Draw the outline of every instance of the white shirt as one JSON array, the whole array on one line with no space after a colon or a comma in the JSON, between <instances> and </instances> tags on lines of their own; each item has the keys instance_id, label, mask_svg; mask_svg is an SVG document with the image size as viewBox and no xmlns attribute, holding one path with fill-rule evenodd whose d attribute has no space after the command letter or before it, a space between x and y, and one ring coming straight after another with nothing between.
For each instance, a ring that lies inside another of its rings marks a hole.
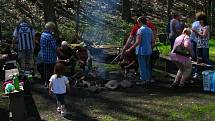
<instances>
[{"instance_id":1,"label":"white shirt","mask_svg":"<svg viewBox=\"0 0 215 121\"><path fill-rule=\"evenodd\" d=\"M194 23L193 21L192 28L192 29L198 31L199 30L201 26L199 21L195 21ZM197 38L196 40L197 37L195 32L191 32L190 39L196 42L197 42Z\"/></svg>"},{"instance_id":2,"label":"white shirt","mask_svg":"<svg viewBox=\"0 0 215 121\"><path fill-rule=\"evenodd\" d=\"M52 75L49 81L53 84L52 85L51 89L54 94L62 94L66 93L66 84L70 83L69 82L68 78L64 76L58 77L57 76L55 73L54 75Z\"/></svg>"}]
</instances>

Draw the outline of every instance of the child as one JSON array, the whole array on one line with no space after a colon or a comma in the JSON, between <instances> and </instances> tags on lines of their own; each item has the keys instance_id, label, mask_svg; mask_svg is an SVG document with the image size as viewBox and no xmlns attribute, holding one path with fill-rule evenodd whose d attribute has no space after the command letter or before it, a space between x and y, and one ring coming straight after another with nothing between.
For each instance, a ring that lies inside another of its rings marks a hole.
<instances>
[{"instance_id":1,"label":"child","mask_svg":"<svg viewBox=\"0 0 215 121\"><path fill-rule=\"evenodd\" d=\"M54 75L52 75L49 81L50 81L49 86L49 94L54 93L55 97L56 95L57 103L57 111L63 115L64 115L65 111L65 104L64 97L66 93L66 86L69 90L70 89L69 85L69 81L68 78L63 75L64 73L64 65L60 63L57 63L55 66L54 71Z\"/></svg>"}]
</instances>

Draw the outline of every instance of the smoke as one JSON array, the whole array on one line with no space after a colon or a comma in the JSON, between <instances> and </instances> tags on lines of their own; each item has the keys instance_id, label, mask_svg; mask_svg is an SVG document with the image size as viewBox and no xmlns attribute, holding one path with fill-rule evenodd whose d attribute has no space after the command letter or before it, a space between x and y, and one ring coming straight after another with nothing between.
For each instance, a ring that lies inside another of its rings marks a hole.
<instances>
[{"instance_id":1,"label":"smoke","mask_svg":"<svg viewBox=\"0 0 215 121\"><path fill-rule=\"evenodd\" d=\"M83 21L87 22L86 26L87 26L85 30L83 30L83 35L84 40L93 42L94 44L99 45L107 42L112 39L111 38L110 34L112 33L113 29L112 29L108 26L111 25L111 18L118 16L119 16L119 11L118 4L119 0L86 0L88 1L83 1L82 4L83 12L85 16L82 17Z\"/></svg>"},{"instance_id":2,"label":"smoke","mask_svg":"<svg viewBox=\"0 0 215 121\"><path fill-rule=\"evenodd\" d=\"M83 32L82 36L85 41L89 41L95 45L100 45L108 43L112 38L113 30L115 28L110 26L114 26L115 21L114 19L120 16L119 8L119 1L121 0L85 0L87 1L82 1L81 5L83 10L84 15L82 16L81 20L87 23L86 26L86 27L83 31ZM108 56L109 55L102 50L104 49L96 48L91 48L91 52L95 59L100 62L105 62ZM98 77L104 79L102 80L106 80L108 75L106 69L98 64L95 65L98 66L97 71L96 69Z\"/></svg>"}]
</instances>

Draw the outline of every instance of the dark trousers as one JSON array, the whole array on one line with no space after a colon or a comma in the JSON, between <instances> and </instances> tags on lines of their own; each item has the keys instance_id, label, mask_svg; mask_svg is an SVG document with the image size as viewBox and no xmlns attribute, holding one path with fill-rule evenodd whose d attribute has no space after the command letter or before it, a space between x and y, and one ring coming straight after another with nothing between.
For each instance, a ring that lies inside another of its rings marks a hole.
<instances>
[{"instance_id":1,"label":"dark trousers","mask_svg":"<svg viewBox=\"0 0 215 121\"><path fill-rule=\"evenodd\" d=\"M64 98L65 94L55 94L55 96L58 103L59 101L60 105L65 105L65 101Z\"/></svg>"},{"instance_id":2,"label":"dark trousers","mask_svg":"<svg viewBox=\"0 0 215 121\"><path fill-rule=\"evenodd\" d=\"M45 82L46 87L49 83L49 80L53 74L54 70L54 68L55 64L51 64L41 63L42 64L38 64L37 67L38 71L41 75L42 80L45 81Z\"/></svg>"},{"instance_id":3,"label":"dark trousers","mask_svg":"<svg viewBox=\"0 0 215 121\"><path fill-rule=\"evenodd\" d=\"M209 48L198 48L197 51L197 58L201 58L203 62L204 63L209 64ZM201 71L197 68L199 67L194 66L194 70L193 73L197 73L200 74L202 73L198 71Z\"/></svg>"},{"instance_id":4,"label":"dark trousers","mask_svg":"<svg viewBox=\"0 0 215 121\"><path fill-rule=\"evenodd\" d=\"M203 63L207 63L208 65L209 61L209 48L198 48L197 54L198 52L198 58L202 58L203 62Z\"/></svg>"},{"instance_id":5,"label":"dark trousers","mask_svg":"<svg viewBox=\"0 0 215 121\"><path fill-rule=\"evenodd\" d=\"M192 51L193 49L192 54L192 59L193 61L197 61L197 42L196 42L192 40L191 39L192 45Z\"/></svg>"},{"instance_id":6,"label":"dark trousers","mask_svg":"<svg viewBox=\"0 0 215 121\"><path fill-rule=\"evenodd\" d=\"M172 50L175 42L175 38L171 39L168 40L170 40L171 50Z\"/></svg>"}]
</instances>

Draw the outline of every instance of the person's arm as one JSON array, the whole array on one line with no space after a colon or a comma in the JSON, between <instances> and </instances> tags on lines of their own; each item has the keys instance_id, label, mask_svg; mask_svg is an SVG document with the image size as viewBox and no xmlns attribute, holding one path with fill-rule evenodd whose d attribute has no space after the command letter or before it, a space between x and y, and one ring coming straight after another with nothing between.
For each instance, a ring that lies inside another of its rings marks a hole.
<instances>
[{"instance_id":1,"label":"person's arm","mask_svg":"<svg viewBox=\"0 0 215 121\"><path fill-rule=\"evenodd\" d=\"M173 32L178 34L179 36L181 33L181 29L178 29L176 26L176 20L174 20L172 24L172 28Z\"/></svg>"},{"instance_id":2,"label":"person's arm","mask_svg":"<svg viewBox=\"0 0 215 121\"><path fill-rule=\"evenodd\" d=\"M68 91L70 92L71 90L68 78L64 76L65 83Z\"/></svg>"},{"instance_id":3,"label":"person's arm","mask_svg":"<svg viewBox=\"0 0 215 121\"><path fill-rule=\"evenodd\" d=\"M82 61L82 57L81 59L80 54L83 54L79 52L81 51L77 50L76 52L77 58L79 62L79 63L84 64L84 61Z\"/></svg>"},{"instance_id":4,"label":"person's arm","mask_svg":"<svg viewBox=\"0 0 215 121\"><path fill-rule=\"evenodd\" d=\"M198 33L199 36L203 37L207 37L209 33L209 27L208 27L202 32L204 33Z\"/></svg>"},{"instance_id":5,"label":"person's arm","mask_svg":"<svg viewBox=\"0 0 215 121\"><path fill-rule=\"evenodd\" d=\"M15 44L18 38L17 37L17 29L16 27L13 33L13 37L11 45L11 48L14 48L14 44Z\"/></svg>"},{"instance_id":6,"label":"person's arm","mask_svg":"<svg viewBox=\"0 0 215 121\"><path fill-rule=\"evenodd\" d=\"M155 42L156 42L154 35L154 32L152 30L152 35L150 36L152 36L151 40L151 44L152 48L155 46Z\"/></svg>"},{"instance_id":7,"label":"person's arm","mask_svg":"<svg viewBox=\"0 0 215 121\"><path fill-rule=\"evenodd\" d=\"M131 33L129 37L127 40L125 45L124 46L123 50L126 50L128 46L131 42L134 37Z\"/></svg>"},{"instance_id":8,"label":"person's arm","mask_svg":"<svg viewBox=\"0 0 215 121\"><path fill-rule=\"evenodd\" d=\"M53 94L52 93L52 88L53 84L51 80L50 82L49 85L48 89L49 87L49 95Z\"/></svg>"},{"instance_id":9,"label":"person's arm","mask_svg":"<svg viewBox=\"0 0 215 121\"><path fill-rule=\"evenodd\" d=\"M129 52L139 45L140 45L141 41L141 37L142 38L140 34L138 34L136 38L136 40L135 44L133 44L130 48L125 51L128 52Z\"/></svg>"},{"instance_id":10,"label":"person's arm","mask_svg":"<svg viewBox=\"0 0 215 121\"><path fill-rule=\"evenodd\" d=\"M92 60L92 57L89 50L87 48L87 52L88 56L87 63L91 58Z\"/></svg>"},{"instance_id":11,"label":"person's arm","mask_svg":"<svg viewBox=\"0 0 215 121\"><path fill-rule=\"evenodd\" d=\"M127 68L128 68L135 64L137 62L134 60L128 65L124 67Z\"/></svg>"},{"instance_id":12,"label":"person's arm","mask_svg":"<svg viewBox=\"0 0 215 121\"><path fill-rule=\"evenodd\" d=\"M190 54L191 52L192 54L192 48L191 43L189 38L185 38L184 45L185 49L186 47Z\"/></svg>"},{"instance_id":13,"label":"person's arm","mask_svg":"<svg viewBox=\"0 0 215 121\"><path fill-rule=\"evenodd\" d=\"M36 30L32 29L32 35L33 39L32 37L33 41L33 51L35 48L35 44L36 46L35 42L36 43L35 35L35 31Z\"/></svg>"}]
</instances>

